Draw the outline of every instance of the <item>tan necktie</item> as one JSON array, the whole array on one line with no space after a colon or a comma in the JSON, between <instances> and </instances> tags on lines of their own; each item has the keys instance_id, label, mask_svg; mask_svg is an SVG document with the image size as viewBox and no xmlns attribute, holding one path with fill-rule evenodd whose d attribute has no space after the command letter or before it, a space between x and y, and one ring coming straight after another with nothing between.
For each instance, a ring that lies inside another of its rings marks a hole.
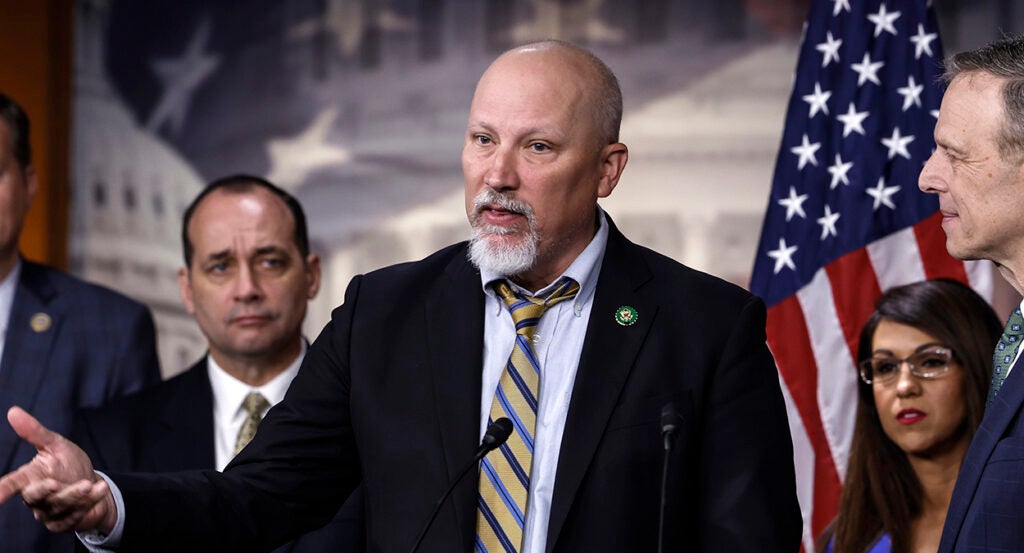
<instances>
[{"instance_id":1,"label":"tan necktie","mask_svg":"<svg viewBox=\"0 0 1024 553\"><path fill-rule=\"evenodd\" d=\"M515 431L511 437L482 461L479 486L476 551L490 553L521 552L534 445L534 437L541 379L541 368L533 346L533 341L539 320L548 308L575 297L579 289L577 282L565 277L547 297L542 298L517 295L507 283L500 281L494 285L495 291L506 303L516 327L516 341L498 384L488 420L489 424L503 416L511 419Z\"/></svg>"},{"instance_id":2,"label":"tan necktie","mask_svg":"<svg viewBox=\"0 0 1024 553\"><path fill-rule=\"evenodd\" d=\"M243 402L243 408L248 414L239 432L233 454L237 455L252 439L255 435L262 418L262 414L270 405L266 398L258 392L250 392Z\"/></svg>"}]
</instances>

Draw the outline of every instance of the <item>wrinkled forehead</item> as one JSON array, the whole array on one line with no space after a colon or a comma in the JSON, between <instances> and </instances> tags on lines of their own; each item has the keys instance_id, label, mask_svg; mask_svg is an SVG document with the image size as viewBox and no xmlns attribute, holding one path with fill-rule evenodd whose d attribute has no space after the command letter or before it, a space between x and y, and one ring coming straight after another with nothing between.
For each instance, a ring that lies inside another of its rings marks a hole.
<instances>
[{"instance_id":1,"label":"wrinkled forehead","mask_svg":"<svg viewBox=\"0 0 1024 553\"><path fill-rule=\"evenodd\" d=\"M255 187L245 191L219 190L213 191L199 203L189 224L189 237L197 251L206 246L230 242L231 236L240 233L259 233L267 242L280 242L283 246L292 242L295 230L295 224L290 211L280 198L262 188Z\"/></svg>"},{"instance_id":2,"label":"wrinkled forehead","mask_svg":"<svg viewBox=\"0 0 1024 553\"><path fill-rule=\"evenodd\" d=\"M525 50L510 52L502 55L484 72L477 85L470 110L472 116L480 116L493 112L528 112L532 109L545 112L565 111L567 116L574 118L587 117L592 119L596 90L594 73L570 52L562 52L554 50Z\"/></svg>"}]
</instances>

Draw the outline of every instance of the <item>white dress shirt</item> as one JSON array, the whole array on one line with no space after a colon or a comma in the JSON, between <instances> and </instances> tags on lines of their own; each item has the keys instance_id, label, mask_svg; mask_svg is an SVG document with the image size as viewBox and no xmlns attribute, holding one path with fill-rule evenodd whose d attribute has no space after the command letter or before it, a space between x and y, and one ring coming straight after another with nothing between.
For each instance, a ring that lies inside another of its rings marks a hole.
<instances>
[{"instance_id":1,"label":"white dress shirt","mask_svg":"<svg viewBox=\"0 0 1024 553\"><path fill-rule=\"evenodd\" d=\"M564 276L573 278L581 287L573 301L564 301L548 309L539 321L534 341L534 349L541 368L541 379L528 505L525 520L523 553L541 553L545 550L549 517L561 442L574 383L587 329L595 291L608 237L608 228L603 211L598 207L599 229L591 242L564 273L543 289L534 293L509 282L519 292L531 295L542 296L552 291L556 283ZM482 379L480 437L484 435L497 386L513 347L516 333L513 320L504 302L489 286L492 281L504 279L503 275L481 271L482 286L486 295L484 319L484 358Z\"/></svg>"},{"instance_id":2,"label":"white dress shirt","mask_svg":"<svg viewBox=\"0 0 1024 553\"><path fill-rule=\"evenodd\" d=\"M20 257L12 269L0 284L0 359L2 359L6 340L6 334L9 324L10 317L13 305L14 297L21 270L22 264Z\"/></svg>"},{"instance_id":3,"label":"white dress shirt","mask_svg":"<svg viewBox=\"0 0 1024 553\"><path fill-rule=\"evenodd\" d=\"M229 374L216 363L212 356L207 356L207 370L213 394L214 436L216 470L222 471L233 457L237 437L248 415L243 406L244 399L251 392L258 392L267 399L269 406L259 415L265 416L270 407L280 402L298 371L306 350L306 342L302 339L302 348L299 356L284 371L262 386L252 387Z\"/></svg>"}]
</instances>

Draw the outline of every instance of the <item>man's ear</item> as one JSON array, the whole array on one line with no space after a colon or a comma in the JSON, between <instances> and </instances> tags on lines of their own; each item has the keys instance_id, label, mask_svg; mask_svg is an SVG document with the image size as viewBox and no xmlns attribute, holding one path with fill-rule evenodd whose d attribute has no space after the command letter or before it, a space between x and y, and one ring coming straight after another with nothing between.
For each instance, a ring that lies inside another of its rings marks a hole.
<instances>
[{"instance_id":1,"label":"man's ear","mask_svg":"<svg viewBox=\"0 0 1024 553\"><path fill-rule=\"evenodd\" d=\"M608 197L615 188L628 161L628 149L625 144L618 142L603 147L601 153L601 179L599 183L597 194L599 198Z\"/></svg>"},{"instance_id":2,"label":"man's ear","mask_svg":"<svg viewBox=\"0 0 1024 553\"><path fill-rule=\"evenodd\" d=\"M310 252L306 259L307 287L307 299L313 299L318 293L321 281L321 265L319 256Z\"/></svg>"},{"instance_id":3,"label":"man's ear","mask_svg":"<svg viewBox=\"0 0 1024 553\"><path fill-rule=\"evenodd\" d=\"M189 270L183 267L178 270L178 279L179 289L183 303L187 312L191 315L195 314L193 297L191 287Z\"/></svg>"}]
</instances>

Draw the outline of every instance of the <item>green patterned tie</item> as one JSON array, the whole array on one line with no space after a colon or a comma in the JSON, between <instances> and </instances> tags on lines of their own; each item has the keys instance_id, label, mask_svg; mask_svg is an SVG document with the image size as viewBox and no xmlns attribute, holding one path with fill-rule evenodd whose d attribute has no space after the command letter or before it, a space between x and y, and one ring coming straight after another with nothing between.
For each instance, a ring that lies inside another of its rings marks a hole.
<instances>
[{"instance_id":1,"label":"green patterned tie","mask_svg":"<svg viewBox=\"0 0 1024 553\"><path fill-rule=\"evenodd\" d=\"M549 307L572 298L578 293L579 285L571 279L564 277L547 297L539 298L517 295L505 281L499 281L493 285L496 292L505 302L512 316L517 332L515 344L499 382L489 415L489 423L506 416L513 422L514 431L510 438L481 462L477 527L476 551L491 553L515 553L521 551L534 444L534 436L540 385L540 367L532 344L540 318Z\"/></svg>"},{"instance_id":2,"label":"green patterned tie","mask_svg":"<svg viewBox=\"0 0 1024 553\"><path fill-rule=\"evenodd\" d=\"M265 397L257 392L250 392L243 401L243 407L248 415L239 432L233 454L237 455L253 438L261 421L263 411L270 407L269 403Z\"/></svg>"},{"instance_id":3,"label":"green patterned tie","mask_svg":"<svg viewBox=\"0 0 1024 553\"><path fill-rule=\"evenodd\" d=\"M1024 336L1024 317L1018 307L1011 313L1003 333L996 346L993 357L993 371L988 400L989 404L994 399L1012 367L1022 340Z\"/></svg>"}]
</instances>

